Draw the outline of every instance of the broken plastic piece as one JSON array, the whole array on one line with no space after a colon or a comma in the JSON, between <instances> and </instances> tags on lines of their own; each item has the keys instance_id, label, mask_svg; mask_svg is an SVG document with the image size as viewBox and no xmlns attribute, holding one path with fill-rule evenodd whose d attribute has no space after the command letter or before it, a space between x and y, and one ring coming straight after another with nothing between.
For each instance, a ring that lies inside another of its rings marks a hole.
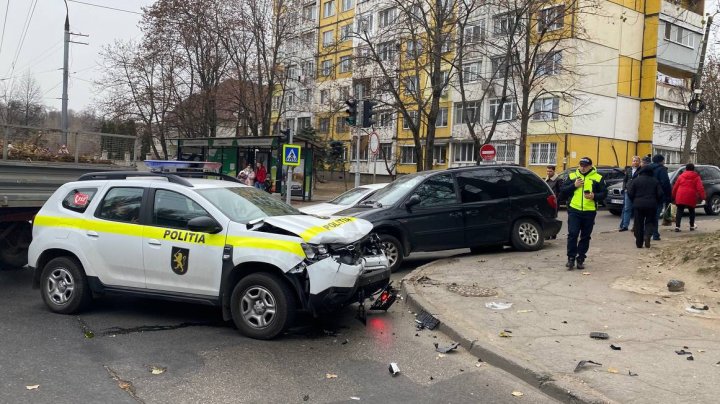
<instances>
[{"instance_id":1,"label":"broken plastic piece","mask_svg":"<svg viewBox=\"0 0 720 404\"><path fill-rule=\"evenodd\" d=\"M508 333L504 331L499 333L499 336L503 338L509 338L513 336Z\"/></svg>"},{"instance_id":2,"label":"broken plastic piece","mask_svg":"<svg viewBox=\"0 0 720 404\"><path fill-rule=\"evenodd\" d=\"M610 367L606 370L610 373L614 373L615 374L619 373L618 369Z\"/></svg>"},{"instance_id":3,"label":"broken plastic piece","mask_svg":"<svg viewBox=\"0 0 720 404\"><path fill-rule=\"evenodd\" d=\"M689 356L687 356L686 360L690 361L694 361L694 357L691 355Z\"/></svg>"},{"instance_id":4,"label":"broken plastic piece","mask_svg":"<svg viewBox=\"0 0 720 404\"><path fill-rule=\"evenodd\" d=\"M489 303L485 303L485 307L490 309L497 310L504 310L509 308L512 307L513 303L507 302L487 302Z\"/></svg>"},{"instance_id":5,"label":"broken plastic piece","mask_svg":"<svg viewBox=\"0 0 720 404\"><path fill-rule=\"evenodd\" d=\"M524 396L524 393L518 391L514 391L513 390L512 395L516 397L520 397Z\"/></svg>"},{"instance_id":6,"label":"broken plastic piece","mask_svg":"<svg viewBox=\"0 0 720 404\"><path fill-rule=\"evenodd\" d=\"M377 298L370 307L370 310L382 310L387 311L392 304L396 301L398 295L398 291L392 287L392 282L390 282L380 293Z\"/></svg>"},{"instance_id":7,"label":"broken plastic piece","mask_svg":"<svg viewBox=\"0 0 720 404\"><path fill-rule=\"evenodd\" d=\"M457 349L457 348L460 344L456 342L454 342L449 345L450 346L440 347L438 343L434 343L435 349L438 352L443 353L447 353L453 350Z\"/></svg>"},{"instance_id":8,"label":"broken plastic piece","mask_svg":"<svg viewBox=\"0 0 720 404\"><path fill-rule=\"evenodd\" d=\"M360 399L359 397L353 396L349 398L352 400L359 401Z\"/></svg>"},{"instance_id":9,"label":"broken plastic piece","mask_svg":"<svg viewBox=\"0 0 720 404\"><path fill-rule=\"evenodd\" d=\"M576 373L583 369L586 365L590 364L598 366L602 366L602 364L591 360L581 360L576 366L574 370L575 374Z\"/></svg>"},{"instance_id":10,"label":"broken plastic piece","mask_svg":"<svg viewBox=\"0 0 720 404\"><path fill-rule=\"evenodd\" d=\"M633 372L629 370L628 373L629 376L638 376L638 374Z\"/></svg>"},{"instance_id":11,"label":"broken plastic piece","mask_svg":"<svg viewBox=\"0 0 720 404\"><path fill-rule=\"evenodd\" d=\"M693 305L692 304L691 308L697 310L701 310L705 311L710 309L709 308L707 305L699 306L700 307Z\"/></svg>"},{"instance_id":12,"label":"broken plastic piece","mask_svg":"<svg viewBox=\"0 0 720 404\"><path fill-rule=\"evenodd\" d=\"M326 379L331 379L338 378L338 374L326 373Z\"/></svg>"},{"instance_id":13,"label":"broken plastic piece","mask_svg":"<svg viewBox=\"0 0 720 404\"><path fill-rule=\"evenodd\" d=\"M431 330L435 329L440 323L440 321L432 315L424 311L422 311L416 318L417 328L420 330L424 328Z\"/></svg>"},{"instance_id":14,"label":"broken plastic piece","mask_svg":"<svg viewBox=\"0 0 720 404\"><path fill-rule=\"evenodd\" d=\"M616 346L611 344L610 347L612 350L616 350L618 351L622 349L620 346Z\"/></svg>"},{"instance_id":15,"label":"broken plastic piece","mask_svg":"<svg viewBox=\"0 0 720 404\"><path fill-rule=\"evenodd\" d=\"M675 351L677 355L692 355L692 352L683 350L679 350Z\"/></svg>"},{"instance_id":16,"label":"broken plastic piece","mask_svg":"<svg viewBox=\"0 0 720 404\"><path fill-rule=\"evenodd\" d=\"M398 363L393 362L391 364L390 362L389 369L388 367L390 373L394 376L396 376L398 373L399 375L400 370L397 364Z\"/></svg>"},{"instance_id":17,"label":"broken plastic piece","mask_svg":"<svg viewBox=\"0 0 720 404\"><path fill-rule=\"evenodd\" d=\"M34 390L39 388L39 385L27 385L26 388L28 390Z\"/></svg>"},{"instance_id":18,"label":"broken plastic piece","mask_svg":"<svg viewBox=\"0 0 720 404\"><path fill-rule=\"evenodd\" d=\"M163 373L168 369L165 367L151 366L150 369L151 374L156 375L158 375Z\"/></svg>"},{"instance_id":19,"label":"broken plastic piece","mask_svg":"<svg viewBox=\"0 0 720 404\"><path fill-rule=\"evenodd\" d=\"M599 332L591 332L590 334L590 338L596 339L600 339L605 340L609 339L609 335L607 333Z\"/></svg>"}]
</instances>

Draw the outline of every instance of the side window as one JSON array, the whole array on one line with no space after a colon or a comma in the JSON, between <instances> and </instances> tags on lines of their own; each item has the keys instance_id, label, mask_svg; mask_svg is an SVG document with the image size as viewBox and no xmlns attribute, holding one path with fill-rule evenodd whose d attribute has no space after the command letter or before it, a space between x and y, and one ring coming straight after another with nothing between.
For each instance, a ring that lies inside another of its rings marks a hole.
<instances>
[{"instance_id":1,"label":"side window","mask_svg":"<svg viewBox=\"0 0 720 404\"><path fill-rule=\"evenodd\" d=\"M109 190L101 203L96 215L99 218L107 220L130 223L139 223L140 209L144 189L140 188L127 188L117 187Z\"/></svg>"},{"instance_id":2,"label":"side window","mask_svg":"<svg viewBox=\"0 0 720 404\"><path fill-rule=\"evenodd\" d=\"M155 193L153 207L152 224L163 227L168 227L182 229L187 229L187 225L188 221L196 217L205 216L209 216L206 210L189 198L176 192L158 189Z\"/></svg>"},{"instance_id":3,"label":"side window","mask_svg":"<svg viewBox=\"0 0 720 404\"><path fill-rule=\"evenodd\" d=\"M422 200L418 206L423 207L432 207L452 204L457 202L454 184L451 174L443 174L434 176L426 180L415 190L415 194L419 195Z\"/></svg>"},{"instance_id":4,"label":"side window","mask_svg":"<svg viewBox=\"0 0 720 404\"><path fill-rule=\"evenodd\" d=\"M81 213L85 212L95 194L97 193L97 188L78 188L80 189L75 189L69 192L63 200L62 203L63 208L77 212Z\"/></svg>"},{"instance_id":5,"label":"side window","mask_svg":"<svg viewBox=\"0 0 720 404\"><path fill-rule=\"evenodd\" d=\"M613 169L614 170L610 170L605 174L600 174L604 176L606 181L608 180L612 180L623 179L624 177L624 173Z\"/></svg>"},{"instance_id":6,"label":"side window","mask_svg":"<svg viewBox=\"0 0 720 404\"><path fill-rule=\"evenodd\" d=\"M536 175L528 170L523 170L514 168L509 170L512 174L512 178L510 182L510 188L513 196L521 196L531 194L548 193L549 189L546 183Z\"/></svg>"},{"instance_id":7,"label":"side window","mask_svg":"<svg viewBox=\"0 0 720 404\"><path fill-rule=\"evenodd\" d=\"M458 184L460 189L461 199L462 203L469 203L487 201L497 199L508 198L508 182L506 176L494 169L482 169L462 172L457 175Z\"/></svg>"},{"instance_id":8,"label":"side window","mask_svg":"<svg viewBox=\"0 0 720 404\"><path fill-rule=\"evenodd\" d=\"M705 181L716 180L720 179L720 172L718 169L710 167L697 167L698 173L701 177L701 179Z\"/></svg>"}]
</instances>

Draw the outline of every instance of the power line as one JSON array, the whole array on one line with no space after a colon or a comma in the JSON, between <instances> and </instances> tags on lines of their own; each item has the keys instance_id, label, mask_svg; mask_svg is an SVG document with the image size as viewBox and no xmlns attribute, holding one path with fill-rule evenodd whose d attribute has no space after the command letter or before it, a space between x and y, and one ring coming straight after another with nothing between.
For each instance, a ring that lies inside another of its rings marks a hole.
<instances>
[{"instance_id":1,"label":"power line","mask_svg":"<svg viewBox=\"0 0 720 404\"><path fill-rule=\"evenodd\" d=\"M31 5L31 9L29 9L29 14L26 20L18 47L15 54L11 67L10 76L14 73L15 67L25 41L34 13L38 0L35 0L33 4Z\"/></svg>"},{"instance_id":2,"label":"power line","mask_svg":"<svg viewBox=\"0 0 720 404\"><path fill-rule=\"evenodd\" d=\"M101 8L116 11L134 14L141 15L144 13L129 10L116 8L107 6L90 3L76 0L68 0L66 1L93 7Z\"/></svg>"},{"instance_id":3,"label":"power line","mask_svg":"<svg viewBox=\"0 0 720 404\"><path fill-rule=\"evenodd\" d=\"M3 25L2 33L0 36L0 54L1 56L4 41L5 29L6 29L7 19L9 12L9 1L11 0L7 0L6 6L6 10Z\"/></svg>"}]
</instances>

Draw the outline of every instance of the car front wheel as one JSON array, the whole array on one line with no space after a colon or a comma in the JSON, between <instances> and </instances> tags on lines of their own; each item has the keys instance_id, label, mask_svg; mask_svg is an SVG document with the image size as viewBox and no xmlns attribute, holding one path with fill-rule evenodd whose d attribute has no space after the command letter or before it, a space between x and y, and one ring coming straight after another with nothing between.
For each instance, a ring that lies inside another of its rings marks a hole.
<instances>
[{"instance_id":1,"label":"car front wheel","mask_svg":"<svg viewBox=\"0 0 720 404\"><path fill-rule=\"evenodd\" d=\"M59 257L51 260L45 265L41 274L40 282L42 297L46 304L53 312L65 314L71 314L80 311L90 303L92 296L84 273L79 262L69 257Z\"/></svg>"},{"instance_id":2,"label":"car front wheel","mask_svg":"<svg viewBox=\"0 0 720 404\"><path fill-rule=\"evenodd\" d=\"M711 215L716 215L720 214L720 195L713 195L708 201L704 209L705 209L706 214Z\"/></svg>"},{"instance_id":3,"label":"car front wheel","mask_svg":"<svg viewBox=\"0 0 720 404\"><path fill-rule=\"evenodd\" d=\"M396 272L400 267L404 259L404 251L403 247L401 243L396 237L386 234L380 234L379 237L383 248L388 259L391 272Z\"/></svg>"},{"instance_id":4,"label":"car front wheel","mask_svg":"<svg viewBox=\"0 0 720 404\"><path fill-rule=\"evenodd\" d=\"M544 239L541 226L534 220L527 218L521 218L516 221L513 227L511 238L511 242L514 248L521 251L535 251L541 249L544 243Z\"/></svg>"},{"instance_id":5,"label":"car front wheel","mask_svg":"<svg viewBox=\"0 0 720 404\"><path fill-rule=\"evenodd\" d=\"M265 340L274 338L287 329L293 323L296 307L294 295L288 286L276 276L266 273L253 273L241 279L234 288L231 298L231 310L233 321L241 333L251 338Z\"/></svg>"}]
</instances>

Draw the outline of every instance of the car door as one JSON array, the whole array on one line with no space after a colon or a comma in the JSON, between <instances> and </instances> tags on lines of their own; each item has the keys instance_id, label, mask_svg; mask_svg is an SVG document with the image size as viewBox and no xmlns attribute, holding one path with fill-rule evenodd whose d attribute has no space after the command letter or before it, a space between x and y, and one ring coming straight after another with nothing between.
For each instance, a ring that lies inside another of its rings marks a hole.
<instances>
[{"instance_id":1,"label":"car door","mask_svg":"<svg viewBox=\"0 0 720 404\"><path fill-rule=\"evenodd\" d=\"M142 247L146 277L147 289L186 294L209 295L216 296L219 291L222 261L222 252L225 242L225 230L217 234L211 234L189 231L187 224L190 219L202 216L213 217L200 204L189 197L168 189L155 189L150 192L150 214L148 226L144 229Z\"/></svg>"},{"instance_id":2,"label":"car door","mask_svg":"<svg viewBox=\"0 0 720 404\"><path fill-rule=\"evenodd\" d=\"M142 225L140 221L141 206L146 203L146 189L141 187L111 187L105 194L94 214L94 218L85 233L89 243L87 252L91 263L101 282L109 286L115 286L141 288L146 287L142 251Z\"/></svg>"},{"instance_id":3,"label":"car door","mask_svg":"<svg viewBox=\"0 0 720 404\"><path fill-rule=\"evenodd\" d=\"M463 218L462 209L458 200L454 179L449 172L429 177L417 187L410 195L419 195L420 203L408 208L403 204L398 208L404 211L398 220L405 226L409 233L413 244L413 251L432 251L459 248L464 246Z\"/></svg>"},{"instance_id":4,"label":"car door","mask_svg":"<svg viewBox=\"0 0 720 404\"><path fill-rule=\"evenodd\" d=\"M696 167L696 169L701 178L705 191L707 198L710 198L711 196L720 185L720 171L717 167L709 166L699 166L701 167Z\"/></svg>"},{"instance_id":5,"label":"car door","mask_svg":"<svg viewBox=\"0 0 720 404\"><path fill-rule=\"evenodd\" d=\"M464 214L464 234L466 245L472 247L496 244L507 241L509 232L510 208L508 189L509 175L500 168L481 168L473 170L458 172L456 177L460 193L460 197Z\"/></svg>"}]
</instances>

